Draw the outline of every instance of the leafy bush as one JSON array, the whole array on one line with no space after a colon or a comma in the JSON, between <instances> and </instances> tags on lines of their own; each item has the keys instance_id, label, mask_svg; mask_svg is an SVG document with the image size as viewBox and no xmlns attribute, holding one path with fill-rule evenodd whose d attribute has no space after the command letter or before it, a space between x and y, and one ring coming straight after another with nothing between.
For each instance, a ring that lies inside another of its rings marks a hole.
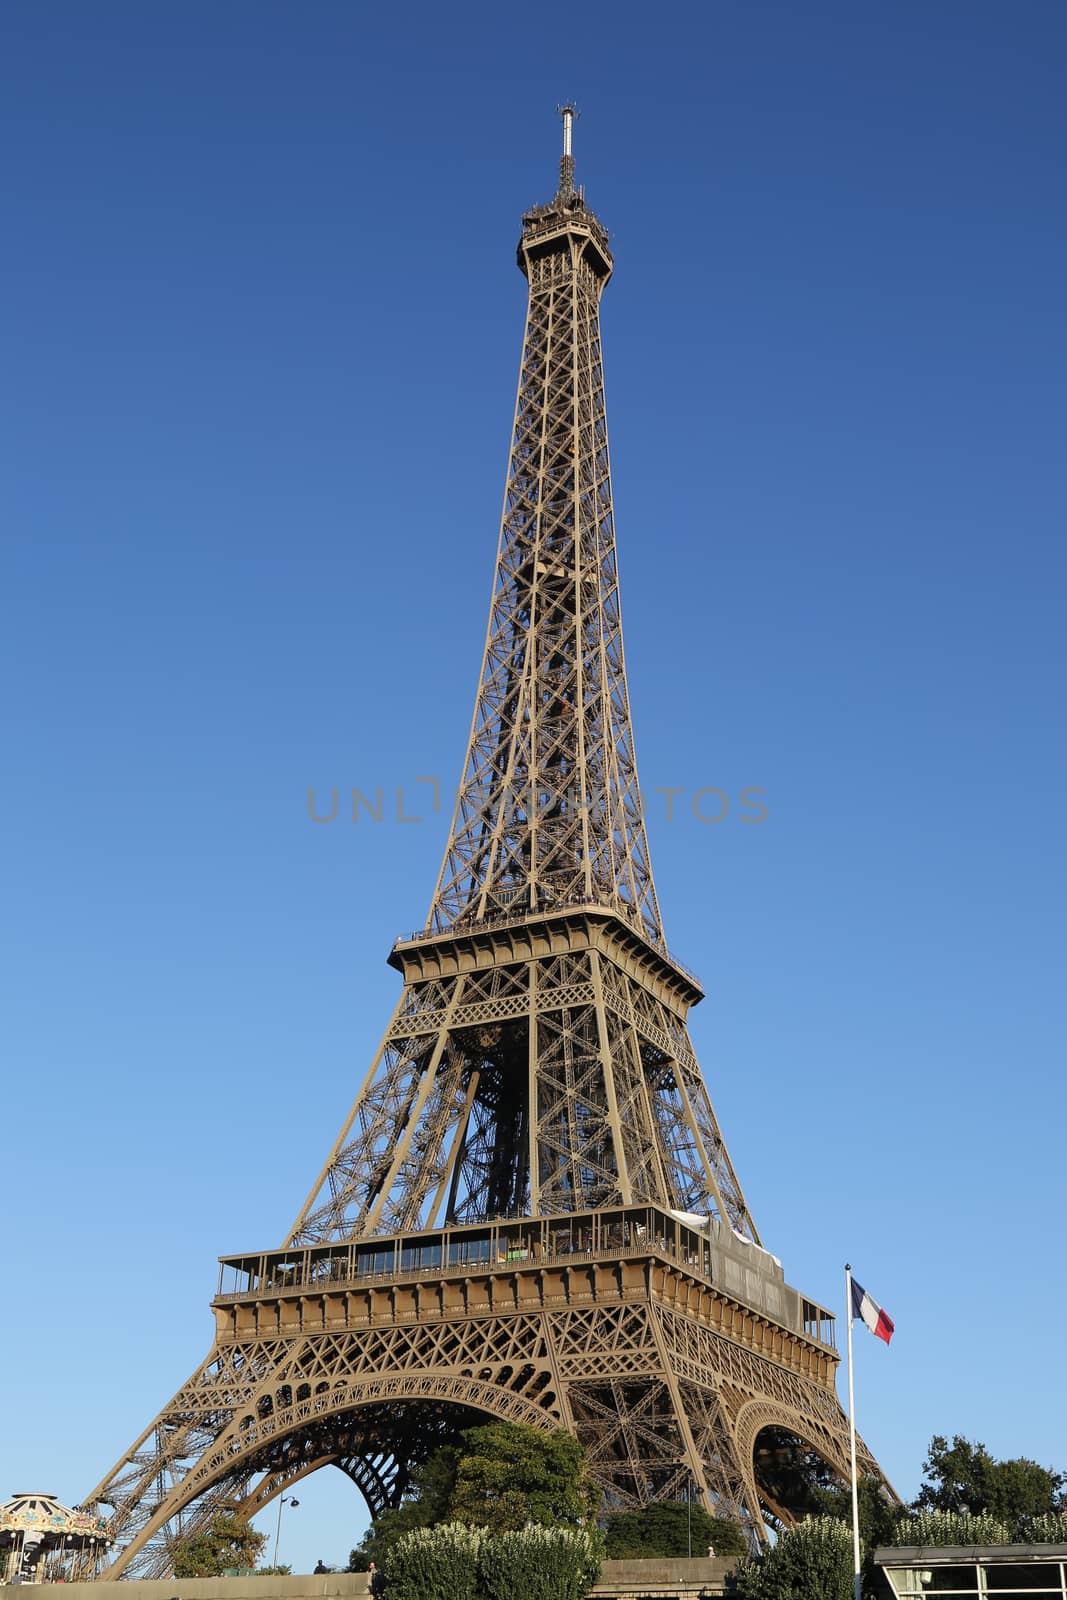
<instances>
[{"instance_id":1,"label":"leafy bush","mask_svg":"<svg viewBox=\"0 0 1067 1600\"><path fill-rule=\"evenodd\" d=\"M480 1553L478 1600L583 1600L599 1577L603 1544L599 1534L577 1529L531 1526L485 1539Z\"/></svg>"},{"instance_id":2,"label":"leafy bush","mask_svg":"<svg viewBox=\"0 0 1067 1600\"><path fill-rule=\"evenodd\" d=\"M477 1600L478 1561L484 1537L481 1530L450 1522L433 1528L415 1530L400 1536L389 1551L386 1572L390 1600Z\"/></svg>"},{"instance_id":3,"label":"leafy bush","mask_svg":"<svg viewBox=\"0 0 1067 1600\"><path fill-rule=\"evenodd\" d=\"M919 1510L912 1516L900 1519L897 1524L895 1542L899 1545L928 1546L963 1546L1008 1544L1012 1542L1012 1527L991 1514L974 1514L935 1510Z\"/></svg>"},{"instance_id":4,"label":"leafy bush","mask_svg":"<svg viewBox=\"0 0 1067 1600\"><path fill-rule=\"evenodd\" d=\"M782 1534L773 1548L761 1560L744 1562L737 1575L737 1594L744 1600L852 1600L854 1591L852 1537L848 1524L833 1518L808 1518Z\"/></svg>"},{"instance_id":5,"label":"leafy bush","mask_svg":"<svg viewBox=\"0 0 1067 1600\"><path fill-rule=\"evenodd\" d=\"M1022 1543L1067 1543L1067 1511L1062 1511L1028 1518L1020 1531Z\"/></svg>"},{"instance_id":6,"label":"leafy bush","mask_svg":"<svg viewBox=\"0 0 1067 1600\"><path fill-rule=\"evenodd\" d=\"M583 1600L599 1576L603 1541L598 1533L573 1528L548 1528L535 1525L494 1535L457 1522L413 1531L399 1537L389 1551L385 1572L389 1600Z\"/></svg>"}]
</instances>

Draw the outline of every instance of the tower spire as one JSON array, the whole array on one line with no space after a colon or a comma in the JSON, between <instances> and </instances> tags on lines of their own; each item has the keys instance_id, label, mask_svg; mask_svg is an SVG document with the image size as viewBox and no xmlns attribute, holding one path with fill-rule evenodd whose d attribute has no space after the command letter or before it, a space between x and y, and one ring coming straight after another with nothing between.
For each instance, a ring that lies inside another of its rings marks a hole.
<instances>
[{"instance_id":1,"label":"tower spire","mask_svg":"<svg viewBox=\"0 0 1067 1600\"><path fill-rule=\"evenodd\" d=\"M563 125L563 147L560 165L560 181L557 199L566 201L573 197L575 192L574 179L575 168L572 147L572 129L579 112L573 103L557 106L557 113L561 116Z\"/></svg>"},{"instance_id":2,"label":"tower spire","mask_svg":"<svg viewBox=\"0 0 1067 1600\"><path fill-rule=\"evenodd\" d=\"M596 905L620 915L660 949L663 940L641 805L624 665L599 321L599 300L614 268L605 230L573 191L572 125L575 109L560 108L565 123L560 191L552 202L524 214L517 261L529 285L527 319L489 627L465 768L429 923L437 933L508 915L533 915L573 905Z\"/></svg>"}]
</instances>

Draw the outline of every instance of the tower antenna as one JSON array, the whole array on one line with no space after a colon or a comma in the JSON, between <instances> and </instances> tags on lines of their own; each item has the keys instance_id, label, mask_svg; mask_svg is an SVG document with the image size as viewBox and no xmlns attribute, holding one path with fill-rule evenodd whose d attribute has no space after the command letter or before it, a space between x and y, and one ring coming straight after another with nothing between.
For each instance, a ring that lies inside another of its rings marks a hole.
<instances>
[{"instance_id":1,"label":"tower antenna","mask_svg":"<svg viewBox=\"0 0 1067 1600\"><path fill-rule=\"evenodd\" d=\"M563 149L560 164L560 178L559 197L565 200L570 198L575 194L574 179L574 161L572 149L572 133L573 123L580 115L576 106L572 102L557 106L557 113L561 116L563 124Z\"/></svg>"}]
</instances>

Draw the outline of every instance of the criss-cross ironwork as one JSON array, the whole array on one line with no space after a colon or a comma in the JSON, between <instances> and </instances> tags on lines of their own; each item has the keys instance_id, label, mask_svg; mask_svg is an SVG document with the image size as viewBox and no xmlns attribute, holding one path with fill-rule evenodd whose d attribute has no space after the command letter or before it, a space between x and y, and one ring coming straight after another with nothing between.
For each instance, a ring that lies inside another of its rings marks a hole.
<instances>
[{"instance_id":1,"label":"criss-cross ironwork","mask_svg":"<svg viewBox=\"0 0 1067 1600\"><path fill-rule=\"evenodd\" d=\"M635 923L655 945L663 940L641 809L624 665L599 321L599 300L613 269L606 234L564 171L555 201L525 214L518 261L529 283L529 299L492 608L466 763L450 839L431 910L431 926L439 931L515 909L537 912L558 904L589 903L607 907Z\"/></svg>"},{"instance_id":2,"label":"criss-cross ironwork","mask_svg":"<svg viewBox=\"0 0 1067 1600\"><path fill-rule=\"evenodd\" d=\"M834 1390L833 1316L791 1288L763 1245L731 1163L685 1028L702 988L665 947L639 796L623 651L598 302L614 268L606 234L574 182L570 108L564 108L564 150L555 199L524 214L518 256L530 293L492 603L461 787L426 927L395 945L388 959L404 978L400 1000L346 1121L281 1250L223 1260L213 1351L86 1501L109 1517L111 1575L164 1576L178 1547L222 1509L249 1516L322 1464L346 1471L375 1512L402 1499L420 1460L455 1427L485 1415L576 1432L608 1506L635 1506L697 1490L703 1505L763 1538L765 1523L802 1515L810 1473L845 1474L848 1431Z\"/></svg>"}]
</instances>

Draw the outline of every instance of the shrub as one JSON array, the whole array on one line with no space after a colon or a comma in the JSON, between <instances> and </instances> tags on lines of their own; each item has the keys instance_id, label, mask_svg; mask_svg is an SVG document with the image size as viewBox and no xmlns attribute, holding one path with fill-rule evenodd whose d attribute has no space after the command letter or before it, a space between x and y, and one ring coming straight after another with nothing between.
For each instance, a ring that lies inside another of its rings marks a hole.
<instances>
[{"instance_id":1,"label":"shrub","mask_svg":"<svg viewBox=\"0 0 1067 1600\"><path fill-rule=\"evenodd\" d=\"M479 1557L484 1538L481 1530L450 1522L433 1528L415 1530L401 1536L390 1549L385 1573L390 1600L476 1600Z\"/></svg>"},{"instance_id":2,"label":"shrub","mask_svg":"<svg viewBox=\"0 0 1067 1600\"><path fill-rule=\"evenodd\" d=\"M684 1501L657 1501L637 1510L611 1513L605 1521L605 1556L610 1559L669 1557L685 1557L691 1549L694 1556L703 1556L708 1546L712 1546L718 1556L740 1556L747 1552L749 1544L739 1523L711 1517L698 1503L688 1507Z\"/></svg>"},{"instance_id":3,"label":"shrub","mask_svg":"<svg viewBox=\"0 0 1067 1600\"><path fill-rule=\"evenodd\" d=\"M1012 1530L1008 1524L993 1516L985 1513L974 1515L967 1513L933 1510L921 1510L909 1517L900 1519L896 1526L896 1543L901 1545L924 1546L955 1546L998 1545L1012 1543Z\"/></svg>"},{"instance_id":4,"label":"shrub","mask_svg":"<svg viewBox=\"0 0 1067 1600\"><path fill-rule=\"evenodd\" d=\"M485 1539L480 1553L478 1600L583 1600L599 1577L603 1544L599 1534L579 1529L532 1526Z\"/></svg>"},{"instance_id":5,"label":"shrub","mask_svg":"<svg viewBox=\"0 0 1067 1600\"><path fill-rule=\"evenodd\" d=\"M1067 1543L1067 1510L1027 1518L1020 1529L1020 1542L1033 1543Z\"/></svg>"},{"instance_id":6,"label":"shrub","mask_svg":"<svg viewBox=\"0 0 1067 1600\"><path fill-rule=\"evenodd\" d=\"M175 1578L213 1577L221 1576L227 1568L252 1569L268 1538L237 1515L222 1513L217 1515L204 1527L193 1535L174 1553L173 1574Z\"/></svg>"},{"instance_id":7,"label":"shrub","mask_svg":"<svg viewBox=\"0 0 1067 1600\"><path fill-rule=\"evenodd\" d=\"M833 1518L807 1518L796 1526L782 1534L773 1548L758 1561L744 1562L737 1575L737 1593L744 1600L852 1600L854 1592L852 1538L848 1524Z\"/></svg>"}]
</instances>

